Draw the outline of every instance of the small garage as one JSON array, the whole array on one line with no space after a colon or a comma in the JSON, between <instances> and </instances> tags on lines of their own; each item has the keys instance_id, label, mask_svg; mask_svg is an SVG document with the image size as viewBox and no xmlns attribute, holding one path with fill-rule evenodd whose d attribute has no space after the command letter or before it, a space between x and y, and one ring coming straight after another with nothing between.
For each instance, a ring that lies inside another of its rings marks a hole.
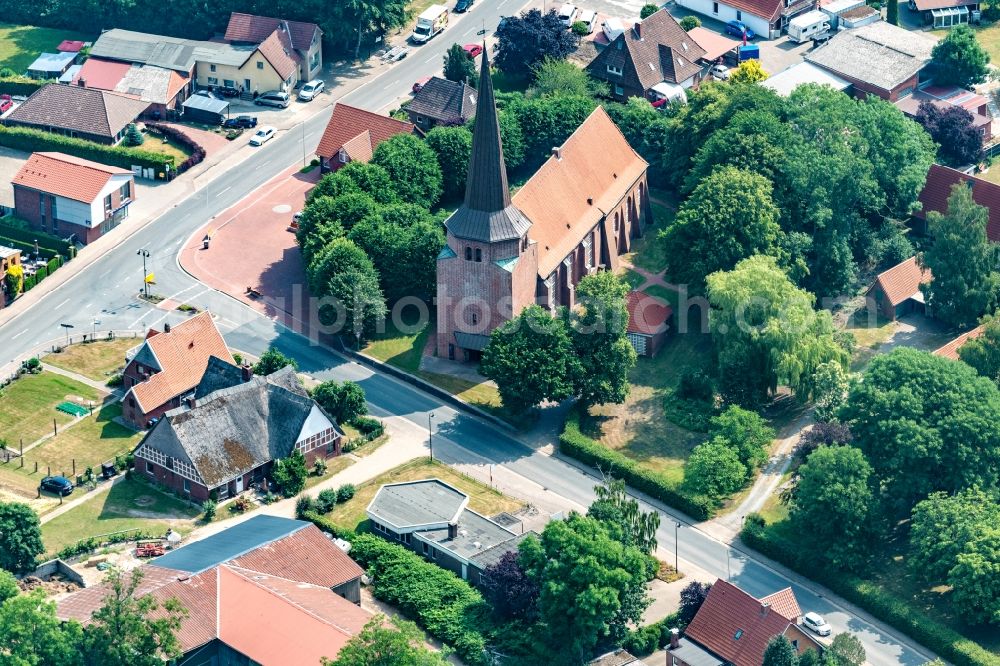
<instances>
[{"instance_id":1,"label":"small garage","mask_svg":"<svg viewBox=\"0 0 1000 666\"><path fill-rule=\"evenodd\" d=\"M184 120L212 125L220 125L229 116L230 106L228 101L207 96L199 95L193 95L183 102Z\"/></svg>"},{"instance_id":2,"label":"small garage","mask_svg":"<svg viewBox=\"0 0 1000 666\"><path fill-rule=\"evenodd\" d=\"M878 275L875 281L867 291L866 296L874 301L880 316L887 320L892 321L909 314L925 314L924 294L919 287L931 281L932 277L929 269L919 265L914 256L907 260Z\"/></svg>"},{"instance_id":3,"label":"small garage","mask_svg":"<svg viewBox=\"0 0 1000 666\"><path fill-rule=\"evenodd\" d=\"M627 330L627 338L639 356L648 357L654 357L666 338L672 313L670 305L641 291L631 291L627 296L627 308L629 320Z\"/></svg>"}]
</instances>

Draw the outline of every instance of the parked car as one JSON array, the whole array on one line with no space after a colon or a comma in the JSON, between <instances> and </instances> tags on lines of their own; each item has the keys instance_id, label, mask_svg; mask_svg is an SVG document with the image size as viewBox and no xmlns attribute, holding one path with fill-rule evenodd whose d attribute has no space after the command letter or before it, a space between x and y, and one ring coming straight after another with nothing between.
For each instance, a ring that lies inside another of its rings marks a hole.
<instances>
[{"instance_id":1,"label":"parked car","mask_svg":"<svg viewBox=\"0 0 1000 666\"><path fill-rule=\"evenodd\" d=\"M6 94L2 94L0 97L0 114L5 113L13 107L13 102L10 95Z\"/></svg>"},{"instance_id":2,"label":"parked car","mask_svg":"<svg viewBox=\"0 0 1000 666\"><path fill-rule=\"evenodd\" d=\"M61 476L45 476L40 483L40 489L49 492L55 493L64 496L70 495L74 489L73 483L65 477Z\"/></svg>"},{"instance_id":3,"label":"parked car","mask_svg":"<svg viewBox=\"0 0 1000 666\"><path fill-rule=\"evenodd\" d=\"M620 35L624 33L625 27L621 19L612 17L605 20L602 25L602 30L609 43L614 41Z\"/></svg>"},{"instance_id":4,"label":"parked car","mask_svg":"<svg viewBox=\"0 0 1000 666\"><path fill-rule=\"evenodd\" d=\"M595 29L597 18L596 12L589 10L582 10L576 18L576 22L584 23L587 27L587 34L593 33Z\"/></svg>"},{"instance_id":5,"label":"parked car","mask_svg":"<svg viewBox=\"0 0 1000 666\"><path fill-rule=\"evenodd\" d=\"M830 626L821 616L814 612L808 612L803 617L802 624L812 631L821 636L829 636L833 632Z\"/></svg>"},{"instance_id":6,"label":"parked car","mask_svg":"<svg viewBox=\"0 0 1000 666\"><path fill-rule=\"evenodd\" d=\"M222 95L223 97L228 98L236 97L240 95L240 91L237 87L231 86L222 86L217 89L217 93Z\"/></svg>"},{"instance_id":7,"label":"parked car","mask_svg":"<svg viewBox=\"0 0 1000 666\"><path fill-rule=\"evenodd\" d=\"M298 94L298 99L302 101L311 101L321 92L325 89L324 81L316 79L308 82L302 86Z\"/></svg>"},{"instance_id":8,"label":"parked car","mask_svg":"<svg viewBox=\"0 0 1000 666\"><path fill-rule=\"evenodd\" d=\"M711 67L710 74L715 78L721 80L728 80L731 75L731 70L725 64L716 64Z\"/></svg>"},{"instance_id":9,"label":"parked car","mask_svg":"<svg viewBox=\"0 0 1000 666\"><path fill-rule=\"evenodd\" d=\"M455 6L454 11L457 13L462 13L470 9L474 5L474 0L458 0Z\"/></svg>"},{"instance_id":10,"label":"parked car","mask_svg":"<svg viewBox=\"0 0 1000 666\"><path fill-rule=\"evenodd\" d=\"M750 40L755 39L756 35L743 21L733 20L727 23L725 27L725 33L742 39L745 31L746 39Z\"/></svg>"},{"instance_id":11,"label":"parked car","mask_svg":"<svg viewBox=\"0 0 1000 666\"><path fill-rule=\"evenodd\" d=\"M228 129L247 129L256 127L258 121L256 117L247 115L241 115L227 119L223 123L223 128Z\"/></svg>"},{"instance_id":12,"label":"parked car","mask_svg":"<svg viewBox=\"0 0 1000 666\"><path fill-rule=\"evenodd\" d=\"M559 18L568 29L575 21L578 14L578 9L574 4L566 3L561 6L558 15Z\"/></svg>"},{"instance_id":13,"label":"parked car","mask_svg":"<svg viewBox=\"0 0 1000 666\"><path fill-rule=\"evenodd\" d=\"M211 90L206 89L202 89L195 92L194 94L197 96L209 97L210 98L219 99L223 98L219 94Z\"/></svg>"},{"instance_id":14,"label":"parked car","mask_svg":"<svg viewBox=\"0 0 1000 666\"><path fill-rule=\"evenodd\" d=\"M256 105L261 105L272 106L286 109L290 102L290 98L288 93L280 91L269 91L258 96L254 101Z\"/></svg>"},{"instance_id":15,"label":"parked car","mask_svg":"<svg viewBox=\"0 0 1000 666\"><path fill-rule=\"evenodd\" d=\"M270 126L265 126L258 129L250 139L249 144L253 146L259 146L269 140L275 135L276 129Z\"/></svg>"},{"instance_id":16,"label":"parked car","mask_svg":"<svg viewBox=\"0 0 1000 666\"><path fill-rule=\"evenodd\" d=\"M477 57L481 54L483 50L482 45L478 44L466 44L462 47L470 59L473 59Z\"/></svg>"},{"instance_id":17,"label":"parked car","mask_svg":"<svg viewBox=\"0 0 1000 666\"><path fill-rule=\"evenodd\" d=\"M429 82L432 77L430 76L425 76L415 81L412 87L412 92L417 93Z\"/></svg>"}]
</instances>

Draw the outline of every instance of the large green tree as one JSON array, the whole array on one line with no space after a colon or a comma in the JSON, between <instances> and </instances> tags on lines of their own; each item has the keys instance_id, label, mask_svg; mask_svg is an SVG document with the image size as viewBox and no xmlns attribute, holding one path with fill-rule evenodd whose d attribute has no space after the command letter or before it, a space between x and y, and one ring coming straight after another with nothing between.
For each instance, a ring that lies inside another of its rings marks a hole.
<instances>
[{"instance_id":1,"label":"large green tree","mask_svg":"<svg viewBox=\"0 0 1000 666\"><path fill-rule=\"evenodd\" d=\"M958 349L959 358L966 363L974 368L979 375L991 379L995 382L1000 383L1000 317L995 314L983 318L982 323L982 331L978 337L968 339Z\"/></svg>"},{"instance_id":2,"label":"large green tree","mask_svg":"<svg viewBox=\"0 0 1000 666\"><path fill-rule=\"evenodd\" d=\"M56 604L47 599L43 589L38 588L29 593L9 596L0 604L0 663L11 666L84 666L80 648L83 637L83 628L75 621L61 622L56 616Z\"/></svg>"},{"instance_id":3,"label":"large green tree","mask_svg":"<svg viewBox=\"0 0 1000 666\"><path fill-rule=\"evenodd\" d=\"M14 502L0 504L0 568L15 573L29 571L35 568L36 558L45 551L41 537L40 522L36 513L26 504Z\"/></svg>"},{"instance_id":4,"label":"large green tree","mask_svg":"<svg viewBox=\"0 0 1000 666\"><path fill-rule=\"evenodd\" d=\"M259 358L257 363L253 367L253 374L265 376L282 369L287 366L297 369L298 365L294 359L287 356L274 347L269 347Z\"/></svg>"},{"instance_id":5,"label":"large green tree","mask_svg":"<svg viewBox=\"0 0 1000 666\"><path fill-rule=\"evenodd\" d=\"M534 68L534 83L532 87L533 94L544 96L557 96L561 95L576 96L598 96L602 93L607 93L606 84L590 77L586 72L574 63L568 60L546 58Z\"/></svg>"},{"instance_id":6,"label":"large green tree","mask_svg":"<svg viewBox=\"0 0 1000 666\"><path fill-rule=\"evenodd\" d=\"M834 637L828 650L828 656L836 666L860 666L865 663L866 657L865 650L860 640L853 633L839 633Z\"/></svg>"},{"instance_id":7,"label":"large green tree","mask_svg":"<svg viewBox=\"0 0 1000 666\"><path fill-rule=\"evenodd\" d=\"M414 623L400 619L388 620L384 615L376 615L341 648L335 660L323 660L323 666L447 666L450 662L446 659L447 653L430 651L426 646L423 633Z\"/></svg>"},{"instance_id":8,"label":"large green tree","mask_svg":"<svg viewBox=\"0 0 1000 666\"><path fill-rule=\"evenodd\" d=\"M406 202L429 208L436 204L442 194L442 174L435 155L424 141L410 134L398 134L379 144L373 153L371 163L384 169L387 173L399 198Z\"/></svg>"},{"instance_id":9,"label":"large green tree","mask_svg":"<svg viewBox=\"0 0 1000 666\"><path fill-rule=\"evenodd\" d=\"M990 56L977 40L974 30L969 25L959 25L949 30L945 37L935 45L932 53L935 81L940 84L948 84L964 87L970 87L984 82L989 72Z\"/></svg>"},{"instance_id":10,"label":"large green tree","mask_svg":"<svg viewBox=\"0 0 1000 666\"><path fill-rule=\"evenodd\" d=\"M571 31L568 31L554 11L550 10L544 14L537 8L523 12L518 16L510 17L497 29L496 66L506 74L527 77L531 77L536 66L547 58L562 60L576 50L580 38Z\"/></svg>"},{"instance_id":11,"label":"large green tree","mask_svg":"<svg viewBox=\"0 0 1000 666\"><path fill-rule=\"evenodd\" d=\"M518 119L525 146L525 163L531 165L541 164L550 154L553 147L561 146L566 140L590 114L596 106L596 101L591 96L568 95L522 98L508 106ZM506 155L507 148L505 142L504 149Z\"/></svg>"},{"instance_id":12,"label":"large green tree","mask_svg":"<svg viewBox=\"0 0 1000 666\"><path fill-rule=\"evenodd\" d=\"M367 414L367 406L365 393L363 388L355 382L351 381L338 382L334 381L324 381L313 389L311 396L325 411L339 423L346 423L362 415Z\"/></svg>"},{"instance_id":13,"label":"large green tree","mask_svg":"<svg viewBox=\"0 0 1000 666\"><path fill-rule=\"evenodd\" d=\"M953 588L953 604L959 616L971 623L1000 625L1000 527L995 523L984 527L966 546L958 556L956 566L949 572L948 583Z\"/></svg>"},{"instance_id":14,"label":"large green tree","mask_svg":"<svg viewBox=\"0 0 1000 666\"><path fill-rule=\"evenodd\" d=\"M743 487L748 479L748 468L741 462L738 450L727 440L717 437L694 447L684 467L684 484L695 493L718 499L729 495Z\"/></svg>"},{"instance_id":15,"label":"large green tree","mask_svg":"<svg viewBox=\"0 0 1000 666\"><path fill-rule=\"evenodd\" d=\"M444 62L443 71L445 79L452 81L467 83L475 87L477 79L475 62L468 55L461 45L454 43L446 52L443 58Z\"/></svg>"},{"instance_id":16,"label":"large green tree","mask_svg":"<svg viewBox=\"0 0 1000 666\"><path fill-rule=\"evenodd\" d=\"M623 480L606 477L603 483L594 488L597 498L588 509L587 516L602 521L610 536L625 545L637 547L643 552L651 555L657 546L656 532L660 524L660 515L657 511L642 512L636 499L629 497Z\"/></svg>"},{"instance_id":17,"label":"large green tree","mask_svg":"<svg viewBox=\"0 0 1000 666\"><path fill-rule=\"evenodd\" d=\"M384 296L379 284L379 276L370 258L352 240L340 238L332 242L317 255L307 268L307 279L311 294L329 301L320 303L317 315L322 325L338 328L335 332L349 334L364 338L373 332L378 321L385 318L387 310Z\"/></svg>"},{"instance_id":18,"label":"large green tree","mask_svg":"<svg viewBox=\"0 0 1000 666\"><path fill-rule=\"evenodd\" d=\"M948 575L958 562L958 557L975 539L992 525L1000 525L1000 506L996 498L978 488L971 488L952 495L940 492L934 493L914 507L910 532L910 553L909 564L913 573L929 584L937 584L947 580Z\"/></svg>"},{"instance_id":19,"label":"large green tree","mask_svg":"<svg viewBox=\"0 0 1000 666\"><path fill-rule=\"evenodd\" d=\"M741 408L735 405L730 405L720 415L711 418L709 433L710 437L719 437L727 441L737 451L740 461L749 470L757 470L768 460L771 444L777 434L764 418L755 412Z\"/></svg>"},{"instance_id":20,"label":"large green tree","mask_svg":"<svg viewBox=\"0 0 1000 666\"><path fill-rule=\"evenodd\" d=\"M763 656L762 666L797 666L798 662L798 656L796 650L788 639L783 635L778 635L770 639L765 649Z\"/></svg>"},{"instance_id":21,"label":"large green tree","mask_svg":"<svg viewBox=\"0 0 1000 666\"><path fill-rule=\"evenodd\" d=\"M310 192L307 203L312 201L319 197L326 196L336 198L349 193L363 193L368 195L379 204L387 204L396 201L398 197L394 180L386 170L377 164L351 161L333 173L324 175L317 184Z\"/></svg>"},{"instance_id":22,"label":"large green tree","mask_svg":"<svg viewBox=\"0 0 1000 666\"><path fill-rule=\"evenodd\" d=\"M464 194L471 154L472 134L466 126L439 126L434 128L427 134L426 139L427 144L435 154L442 174L443 196L444 200L452 200L461 198Z\"/></svg>"},{"instance_id":23,"label":"large green tree","mask_svg":"<svg viewBox=\"0 0 1000 666\"><path fill-rule=\"evenodd\" d=\"M297 241L302 249L303 258L306 265L310 263L315 255L335 239L342 237L359 221L375 213L379 205L371 196L363 192L357 191L334 196L326 196L312 197L304 208L299 220L299 227L296 234Z\"/></svg>"},{"instance_id":24,"label":"large green tree","mask_svg":"<svg viewBox=\"0 0 1000 666\"><path fill-rule=\"evenodd\" d=\"M998 251L985 233L990 211L975 202L970 188L964 183L958 183L952 188L945 215L932 210L927 215L932 242L920 259L921 264L931 270L932 278L929 284L921 285L929 310L933 316L959 327L973 326L978 318L995 307L1000 286L1000 274L997 270Z\"/></svg>"}]
</instances>

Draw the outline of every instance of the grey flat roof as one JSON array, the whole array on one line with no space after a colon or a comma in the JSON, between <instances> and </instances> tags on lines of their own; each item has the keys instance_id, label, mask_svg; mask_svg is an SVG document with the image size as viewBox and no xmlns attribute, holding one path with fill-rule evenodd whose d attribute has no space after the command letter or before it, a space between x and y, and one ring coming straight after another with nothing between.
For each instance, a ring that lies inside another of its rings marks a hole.
<instances>
[{"instance_id":1,"label":"grey flat roof","mask_svg":"<svg viewBox=\"0 0 1000 666\"><path fill-rule=\"evenodd\" d=\"M175 70L189 72L197 62L202 62L235 66L241 66L250 56L256 50L256 46L235 46L227 43L191 40L119 29L113 29L103 32L91 49L91 55L119 61L149 64Z\"/></svg>"},{"instance_id":2,"label":"grey flat roof","mask_svg":"<svg viewBox=\"0 0 1000 666\"><path fill-rule=\"evenodd\" d=\"M484 549L470 557L470 561L475 563L479 568L484 569L496 564L500 561L504 554L512 550L516 551L523 540L530 535L537 537L540 535L532 531L528 531L491 547L487 549Z\"/></svg>"},{"instance_id":3,"label":"grey flat roof","mask_svg":"<svg viewBox=\"0 0 1000 666\"><path fill-rule=\"evenodd\" d=\"M230 104L228 101L200 95L192 95L181 104L185 108L190 108L223 114L228 113Z\"/></svg>"},{"instance_id":4,"label":"grey flat roof","mask_svg":"<svg viewBox=\"0 0 1000 666\"><path fill-rule=\"evenodd\" d=\"M800 84L813 83L830 86L837 90L844 90L851 85L848 81L820 67L808 62L799 62L773 75L762 81L761 85L773 90L782 96L788 97Z\"/></svg>"},{"instance_id":5,"label":"grey flat roof","mask_svg":"<svg viewBox=\"0 0 1000 666\"><path fill-rule=\"evenodd\" d=\"M28 67L28 71L56 72L62 72L67 66L67 65L75 60L77 54L72 52L66 53L61 52L59 53L43 53Z\"/></svg>"},{"instance_id":6,"label":"grey flat roof","mask_svg":"<svg viewBox=\"0 0 1000 666\"><path fill-rule=\"evenodd\" d=\"M399 528L453 522L467 503L468 499L465 494L453 487L437 479L422 480L385 485L381 487L367 509L370 514L377 519Z\"/></svg>"},{"instance_id":7,"label":"grey flat roof","mask_svg":"<svg viewBox=\"0 0 1000 666\"><path fill-rule=\"evenodd\" d=\"M177 570L195 574L205 571L260 547L285 537L306 527L311 523L274 516L259 515L200 541L184 546L152 560L150 564L164 568Z\"/></svg>"},{"instance_id":8,"label":"grey flat roof","mask_svg":"<svg viewBox=\"0 0 1000 666\"><path fill-rule=\"evenodd\" d=\"M668 651L673 655L690 666L723 666L724 662L711 653L685 638L679 639L679 647Z\"/></svg>"},{"instance_id":9,"label":"grey flat roof","mask_svg":"<svg viewBox=\"0 0 1000 666\"><path fill-rule=\"evenodd\" d=\"M464 559L468 560L485 551L496 547L517 537L515 533L472 511L464 509L459 517L458 524L458 536L449 539L448 529L440 529L428 530L414 533L418 539L434 543L441 548L457 554ZM498 553L497 558L503 553Z\"/></svg>"},{"instance_id":10,"label":"grey flat roof","mask_svg":"<svg viewBox=\"0 0 1000 666\"><path fill-rule=\"evenodd\" d=\"M865 82L887 91L902 83L920 71L931 60L931 52L937 41L923 35L879 21L859 28L840 31L825 44L804 55L805 60L838 74Z\"/></svg>"},{"instance_id":11,"label":"grey flat roof","mask_svg":"<svg viewBox=\"0 0 1000 666\"><path fill-rule=\"evenodd\" d=\"M58 80L60 83L64 83L68 84L72 82L78 72L82 69L83 65L73 65L68 68L64 74L60 76Z\"/></svg>"}]
</instances>

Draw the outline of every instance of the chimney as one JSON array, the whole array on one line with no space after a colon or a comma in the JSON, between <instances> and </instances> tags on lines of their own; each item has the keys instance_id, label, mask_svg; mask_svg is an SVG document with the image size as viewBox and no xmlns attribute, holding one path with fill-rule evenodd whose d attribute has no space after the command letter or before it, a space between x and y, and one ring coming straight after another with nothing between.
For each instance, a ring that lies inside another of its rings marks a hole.
<instances>
[{"instance_id":1,"label":"chimney","mask_svg":"<svg viewBox=\"0 0 1000 666\"><path fill-rule=\"evenodd\" d=\"M592 197L588 197L587 200L588 205L593 205L593 199Z\"/></svg>"},{"instance_id":2,"label":"chimney","mask_svg":"<svg viewBox=\"0 0 1000 666\"><path fill-rule=\"evenodd\" d=\"M86 88L86 80L87 79L82 78L78 79L77 84L79 87Z\"/></svg>"},{"instance_id":3,"label":"chimney","mask_svg":"<svg viewBox=\"0 0 1000 666\"><path fill-rule=\"evenodd\" d=\"M448 528L448 538L453 539L457 538L458 534L458 527L457 523L449 523Z\"/></svg>"},{"instance_id":4,"label":"chimney","mask_svg":"<svg viewBox=\"0 0 1000 666\"><path fill-rule=\"evenodd\" d=\"M252 378L252 367L248 364L245 363L240 367L242 376L242 381L247 382Z\"/></svg>"},{"instance_id":5,"label":"chimney","mask_svg":"<svg viewBox=\"0 0 1000 666\"><path fill-rule=\"evenodd\" d=\"M551 153L556 159L561 161L561 147L556 146L551 149Z\"/></svg>"},{"instance_id":6,"label":"chimney","mask_svg":"<svg viewBox=\"0 0 1000 666\"><path fill-rule=\"evenodd\" d=\"M768 612L770 606L770 602L761 602L761 608L760 613L762 617L766 615Z\"/></svg>"},{"instance_id":7,"label":"chimney","mask_svg":"<svg viewBox=\"0 0 1000 666\"><path fill-rule=\"evenodd\" d=\"M164 326L164 333L169 333L171 332L171 328L169 323L165 323Z\"/></svg>"},{"instance_id":8,"label":"chimney","mask_svg":"<svg viewBox=\"0 0 1000 666\"><path fill-rule=\"evenodd\" d=\"M679 628L672 628L670 631L670 649L673 650L679 647Z\"/></svg>"},{"instance_id":9,"label":"chimney","mask_svg":"<svg viewBox=\"0 0 1000 666\"><path fill-rule=\"evenodd\" d=\"M636 38L640 39L642 38L641 31L641 23L639 22L635 22L633 28Z\"/></svg>"}]
</instances>

